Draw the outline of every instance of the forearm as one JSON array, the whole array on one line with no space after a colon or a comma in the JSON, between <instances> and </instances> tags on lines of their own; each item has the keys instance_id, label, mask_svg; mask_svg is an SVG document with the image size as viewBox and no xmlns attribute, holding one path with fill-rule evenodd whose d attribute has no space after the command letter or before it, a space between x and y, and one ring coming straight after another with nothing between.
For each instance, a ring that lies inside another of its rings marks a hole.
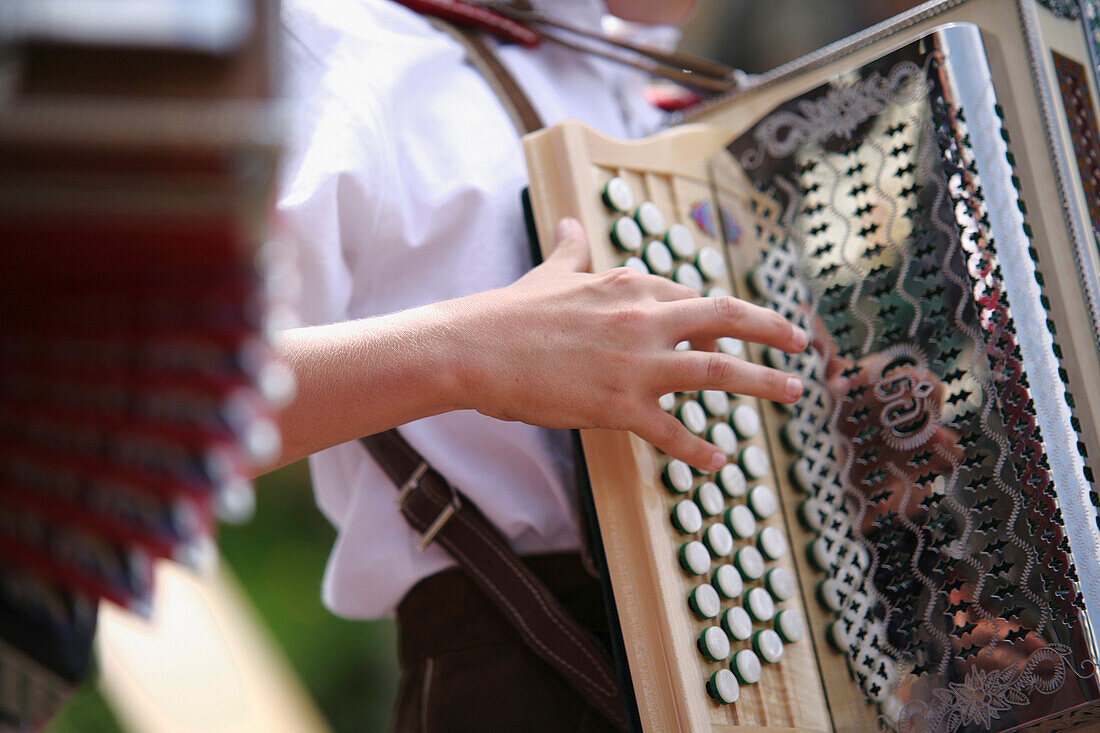
<instances>
[{"instance_id":1,"label":"forearm","mask_svg":"<svg viewBox=\"0 0 1100 733\"><path fill-rule=\"evenodd\" d=\"M281 358L293 371L298 389L294 401L279 415L283 444L277 467L329 447L431 415L467 406L462 403L462 371L469 358L456 353L453 331L461 327L450 304L437 304L390 315L328 325L287 330L279 334L275 343Z\"/></svg>"}]
</instances>

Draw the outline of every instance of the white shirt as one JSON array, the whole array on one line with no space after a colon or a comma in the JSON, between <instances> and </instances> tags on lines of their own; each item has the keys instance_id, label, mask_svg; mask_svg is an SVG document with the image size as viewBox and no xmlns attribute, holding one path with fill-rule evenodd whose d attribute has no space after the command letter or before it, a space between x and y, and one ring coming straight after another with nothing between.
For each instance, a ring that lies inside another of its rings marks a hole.
<instances>
[{"instance_id":1,"label":"white shirt","mask_svg":"<svg viewBox=\"0 0 1100 733\"><path fill-rule=\"evenodd\" d=\"M283 12L288 84L299 117L285 159L278 208L283 235L296 249L303 283L299 314L303 325L323 324L382 314L507 285L531 268L519 196L527 177L517 132L483 78L464 62L464 49L421 17L388 0L286 0ZM522 554L576 549L579 541L567 434L489 418L472 411L459 411L418 421L400 428L403 435L451 483L470 497ZM334 612L351 617L375 617L389 613L416 581L453 563L440 547L417 550L415 535L395 507L395 488L356 441L320 452L310 460L317 503L339 532L324 578L323 599ZM641 99L645 79L636 71L546 44L533 51L507 45L499 53L547 124L576 117L613 136L631 137L653 130L662 118ZM598 28L605 9L599 0L548 0L546 11L577 24Z\"/></svg>"}]
</instances>

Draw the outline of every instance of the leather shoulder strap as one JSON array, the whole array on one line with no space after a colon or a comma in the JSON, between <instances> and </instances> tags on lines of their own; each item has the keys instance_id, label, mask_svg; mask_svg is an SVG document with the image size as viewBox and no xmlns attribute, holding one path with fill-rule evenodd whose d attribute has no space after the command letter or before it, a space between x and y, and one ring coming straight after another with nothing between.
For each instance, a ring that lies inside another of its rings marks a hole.
<instances>
[{"instance_id":1,"label":"leather shoulder strap","mask_svg":"<svg viewBox=\"0 0 1100 733\"><path fill-rule=\"evenodd\" d=\"M477 32L453 25L437 18L428 18L433 26L453 37L466 48L468 60L482 75L493 89L496 95L509 114L520 136L544 128L544 123L515 78Z\"/></svg>"}]
</instances>

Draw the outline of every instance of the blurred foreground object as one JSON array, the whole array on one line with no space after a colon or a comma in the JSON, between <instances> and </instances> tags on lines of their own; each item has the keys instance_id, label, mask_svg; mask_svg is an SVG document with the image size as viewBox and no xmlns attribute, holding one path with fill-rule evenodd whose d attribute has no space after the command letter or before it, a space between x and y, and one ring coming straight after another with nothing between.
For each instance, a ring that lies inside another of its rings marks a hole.
<instances>
[{"instance_id":1,"label":"blurred foreground object","mask_svg":"<svg viewBox=\"0 0 1100 733\"><path fill-rule=\"evenodd\" d=\"M243 519L254 502L245 475L278 455L279 439L272 413L291 396L292 380L273 359L262 336L291 277L260 278L262 268L279 269L277 248L264 242L282 128L272 72L275 8L267 0L188 3L132 0L114 13L90 14L87 3L29 4L7 1L0 8L0 120L0 248L5 266L0 274L0 729L34 728L48 718L86 671L99 598L147 615L151 610L154 560L166 557L197 568L212 561L214 518ZM190 12L202 34L168 34L178 16Z\"/></svg>"},{"instance_id":2,"label":"blurred foreground object","mask_svg":"<svg viewBox=\"0 0 1100 733\"><path fill-rule=\"evenodd\" d=\"M171 733L197 731L212 733L267 733L274 730L289 733L324 733L329 730L281 656L274 641L264 632L224 564L207 577L200 578L164 562L157 569L158 581L154 618L149 622L106 605L102 611L96 645L101 689L127 730L136 733Z\"/></svg>"}]
</instances>

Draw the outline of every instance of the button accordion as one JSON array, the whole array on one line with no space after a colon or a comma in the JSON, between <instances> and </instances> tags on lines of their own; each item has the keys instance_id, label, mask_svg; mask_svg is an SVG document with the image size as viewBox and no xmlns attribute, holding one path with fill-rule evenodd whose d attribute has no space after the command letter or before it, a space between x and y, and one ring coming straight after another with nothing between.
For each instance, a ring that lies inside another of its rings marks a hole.
<instances>
[{"instance_id":1,"label":"button accordion","mask_svg":"<svg viewBox=\"0 0 1100 733\"><path fill-rule=\"evenodd\" d=\"M665 394L660 405L730 455L717 474L701 474L628 433L590 430L581 435L600 543L623 641L621 657L639 728L647 732L760 730L857 731L1095 730L1100 723L1093 614L1100 613L1100 533L1093 463L1100 454L1100 249L1100 142L1097 79L1100 1L944 0L931 3L763 76L749 89L707 104L683 125L636 143L612 140L571 121L527 137L532 226L545 246L560 216L577 216L587 228L595 271L624 266L672 278L707 296L730 293L773 309L812 332L812 348L796 356L725 338L718 349L801 375L805 396L791 407L718 392Z\"/></svg>"}]
</instances>

